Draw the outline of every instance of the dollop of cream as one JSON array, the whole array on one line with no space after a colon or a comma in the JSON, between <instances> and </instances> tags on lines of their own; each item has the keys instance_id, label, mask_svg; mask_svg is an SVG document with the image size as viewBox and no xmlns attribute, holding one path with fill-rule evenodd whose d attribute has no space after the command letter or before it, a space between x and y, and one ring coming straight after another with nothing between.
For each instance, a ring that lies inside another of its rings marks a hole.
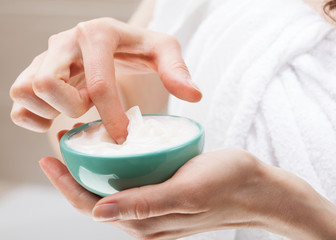
<instances>
[{"instance_id":1,"label":"dollop of cream","mask_svg":"<svg viewBox=\"0 0 336 240\"><path fill-rule=\"evenodd\" d=\"M94 123L86 129L73 136L66 141L67 146L77 151L91 155L104 156L127 155L146 153L166 149L180 145L194 138L200 131L197 125L193 122L185 118L166 116L142 116L140 110L137 106L128 110L126 114L129 120L128 131L128 135L126 140L123 144L119 145L110 137L102 123Z\"/></svg>"}]
</instances>

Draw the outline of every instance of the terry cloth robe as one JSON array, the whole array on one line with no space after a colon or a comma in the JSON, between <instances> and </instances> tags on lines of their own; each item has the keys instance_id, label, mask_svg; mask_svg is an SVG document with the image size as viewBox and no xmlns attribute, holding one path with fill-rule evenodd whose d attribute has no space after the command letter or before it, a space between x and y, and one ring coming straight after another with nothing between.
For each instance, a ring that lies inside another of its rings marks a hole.
<instances>
[{"instance_id":1,"label":"terry cloth robe","mask_svg":"<svg viewBox=\"0 0 336 240\"><path fill-rule=\"evenodd\" d=\"M242 148L252 153L265 163L279 167L300 177L309 183L314 189L336 204L336 29L301 0L163 0L157 0L154 16L149 29L170 34L178 39L182 47L185 60L193 80L202 90L204 97L200 103L187 103L171 96L168 113L186 116L199 121L205 126L205 152L231 147ZM256 240L277 240L286 238L258 229L240 229L199 234L185 239Z\"/></svg>"}]
</instances>

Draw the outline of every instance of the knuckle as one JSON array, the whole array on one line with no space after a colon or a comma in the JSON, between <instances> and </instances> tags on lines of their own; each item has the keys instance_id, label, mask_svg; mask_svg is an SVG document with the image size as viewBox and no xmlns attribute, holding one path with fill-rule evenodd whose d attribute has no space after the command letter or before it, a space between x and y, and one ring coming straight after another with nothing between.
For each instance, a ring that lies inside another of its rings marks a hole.
<instances>
[{"instance_id":1,"label":"knuckle","mask_svg":"<svg viewBox=\"0 0 336 240\"><path fill-rule=\"evenodd\" d=\"M71 29L53 35L49 37L48 42L48 50L53 49L60 49L64 50L63 53L64 54L70 54L74 51L75 51L74 45L76 44L76 31L73 31L73 29Z\"/></svg>"},{"instance_id":2,"label":"knuckle","mask_svg":"<svg viewBox=\"0 0 336 240\"><path fill-rule=\"evenodd\" d=\"M89 94L94 96L104 94L105 91L108 86L106 81L104 81L102 76L99 75L95 75L91 77L88 80L87 86Z\"/></svg>"},{"instance_id":3,"label":"knuckle","mask_svg":"<svg viewBox=\"0 0 336 240\"><path fill-rule=\"evenodd\" d=\"M84 34L87 30L87 24L88 26L87 22L81 22L77 24L76 27L75 27L79 34Z\"/></svg>"},{"instance_id":4,"label":"knuckle","mask_svg":"<svg viewBox=\"0 0 336 240\"><path fill-rule=\"evenodd\" d=\"M120 209L120 214L122 219L127 219L142 220L147 218L150 217L150 209L148 201L143 198L139 197L135 197L133 206L125 209ZM141 221L132 221L133 223L131 228L134 229L138 229L138 228L142 230L146 229L146 226L142 224L144 223Z\"/></svg>"},{"instance_id":5,"label":"knuckle","mask_svg":"<svg viewBox=\"0 0 336 240\"><path fill-rule=\"evenodd\" d=\"M160 50L163 49L170 50L170 49L174 50L179 49L177 50L181 51L181 48L179 43L177 39L174 37L168 34L161 33L157 33L151 38L155 39L153 43L153 45L150 49L150 54L154 56L152 57L158 57Z\"/></svg>"},{"instance_id":6,"label":"knuckle","mask_svg":"<svg viewBox=\"0 0 336 240\"><path fill-rule=\"evenodd\" d=\"M33 81L32 85L34 92L39 93L49 92L53 90L54 86L54 77L50 75L44 74L40 74L36 75Z\"/></svg>"},{"instance_id":7,"label":"knuckle","mask_svg":"<svg viewBox=\"0 0 336 240\"><path fill-rule=\"evenodd\" d=\"M150 205L146 199L144 198L139 198L135 200L136 202L136 204L134 206L134 215L137 220L145 219L150 217Z\"/></svg>"},{"instance_id":8,"label":"knuckle","mask_svg":"<svg viewBox=\"0 0 336 240\"><path fill-rule=\"evenodd\" d=\"M188 196L184 204L187 210L192 213L198 213L203 212L207 210L206 205L203 200L199 200L203 198L199 198L202 197L204 198L204 196L200 196L196 194L193 195L195 196Z\"/></svg>"},{"instance_id":9,"label":"knuckle","mask_svg":"<svg viewBox=\"0 0 336 240\"><path fill-rule=\"evenodd\" d=\"M169 46L169 47L173 48L177 48L180 49L180 44L178 40L174 37L168 34L162 34L160 38L159 37L159 42L160 46L165 47Z\"/></svg>"},{"instance_id":10,"label":"knuckle","mask_svg":"<svg viewBox=\"0 0 336 240\"><path fill-rule=\"evenodd\" d=\"M185 210L190 213L197 213L204 212L208 210L207 205L206 198L204 198L204 191L201 191L198 185L197 186L192 182L185 181L187 182L180 184L183 186L179 186L183 194L179 194L180 198L180 199L176 200L178 201L178 205Z\"/></svg>"},{"instance_id":11,"label":"knuckle","mask_svg":"<svg viewBox=\"0 0 336 240\"><path fill-rule=\"evenodd\" d=\"M186 65L183 61L174 61L176 62L172 62L171 65L172 69L174 69L188 73L188 69Z\"/></svg>"},{"instance_id":12,"label":"knuckle","mask_svg":"<svg viewBox=\"0 0 336 240\"><path fill-rule=\"evenodd\" d=\"M171 35L163 33L160 33L159 40L160 40L159 42L163 44L168 44L179 45L179 43L177 39Z\"/></svg>"},{"instance_id":13,"label":"knuckle","mask_svg":"<svg viewBox=\"0 0 336 240\"><path fill-rule=\"evenodd\" d=\"M96 21L88 21L86 22L82 22L77 25L77 30L80 36L86 38L84 37L88 37L92 40L96 40L97 41L103 38L105 34L101 32L103 31L102 27L103 28L102 24Z\"/></svg>"},{"instance_id":14,"label":"knuckle","mask_svg":"<svg viewBox=\"0 0 336 240\"><path fill-rule=\"evenodd\" d=\"M167 42L168 40L170 44L175 47L180 48L180 44L178 40L174 37L170 35L168 35L167 40Z\"/></svg>"},{"instance_id":15,"label":"knuckle","mask_svg":"<svg viewBox=\"0 0 336 240\"><path fill-rule=\"evenodd\" d=\"M226 152L231 155L234 156L236 164L241 168L239 169L245 170L248 172L253 172L254 170L258 170L260 163L258 159L254 156L248 152L240 149L227 149Z\"/></svg>"},{"instance_id":16,"label":"knuckle","mask_svg":"<svg viewBox=\"0 0 336 240\"><path fill-rule=\"evenodd\" d=\"M55 34L51 35L48 39L48 46L49 46L58 41L59 37L59 34Z\"/></svg>"},{"instance_id":17,"label":"knuckle","mask_svg":"<svg viewBox=\"0 0 336 240\"><path fill-rule=\"evenodd\" d=\"M101 44L109 41L114 40L119 36L119 32L117 30L115 26L115 24L111 24L111 23L102 18L103 19L99 19L78 23L76 27L77 32L80 37L86 39L90 39L90 43L93 44Z\"/></svg>"},{"instance_id":18,"label":"knuckle","mask_svg":"<svg viewBox=\"0 0 336 240\"><path fill-rule=\"evenodd\" d=\"M43 54L43 53L34 57L31 64L34 63L39 62L41 58L41 57ZM27 70L27 69L26 68L26 70Z\"/></svg>"},{"instance_id":19,"label":"knuckle","mask_svg":"<svg viewBox=\"0 0 336 240\"><path fill-rule=\"evenodd\" d=\"M82 22L78 23L74 29L75 29L75 33L79 41L84 40L86 40L86 38L90 37L94 34L90 27L90 24L87 22Z\"/></svg>"}]
</instances>

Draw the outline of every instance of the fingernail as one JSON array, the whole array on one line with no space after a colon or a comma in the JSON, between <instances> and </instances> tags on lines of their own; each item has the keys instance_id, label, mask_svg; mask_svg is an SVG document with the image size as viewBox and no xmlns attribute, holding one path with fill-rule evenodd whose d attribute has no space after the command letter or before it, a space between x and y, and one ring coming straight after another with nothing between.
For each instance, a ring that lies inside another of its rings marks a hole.
<instances>
[{"instance_id":1,"label":"fingernail","mask_svg":"<svg viewBox=\"0 0 336 240\"><path fill-rule=\"evenodd\" d=\"M121 137L121 138L116 139L117 144L123 144L126 140L126 138L125 137Z\"/></svg>"},{"instance_id":2,"label":"fingernail","mask_svg":"<svg viewBox=\"0 0 336 240\"><path fill-rule=\"evenodd\" d=\"M95 206L92 212L94 221L100 222L109 221L118 220L119 213L118 209L117 204L105 204L101 205Z\"/></svg>"},{"instance_id":3,"label":"fingernail","mask_svg":"<svg viewBox=\"0 0 336 240\"><path fill-rule=\"evenodd\" d=\"M200 92L201 92L200 88L192 81L190 80L189 82L193 88L199 91Z\"/></svg>"},{"instance_id":4,"label":"fingernail","mask_svg":"<svg viewBox=\"0 0 336 240\"><path fill-rule=\"evenodd\" d=\"M198 91L201 92L200 88L191 80L191 76L189 74L183 73L180 72L179 74L180 78L187 82L188 84Z\"/></svg>"}]
</instances>

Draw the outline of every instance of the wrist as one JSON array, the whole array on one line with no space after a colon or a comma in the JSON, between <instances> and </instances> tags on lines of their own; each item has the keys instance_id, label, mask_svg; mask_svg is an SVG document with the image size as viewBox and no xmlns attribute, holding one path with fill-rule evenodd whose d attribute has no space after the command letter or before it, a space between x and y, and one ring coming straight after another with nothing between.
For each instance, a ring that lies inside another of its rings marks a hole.
<instances>
[{"instance_id":1,"label":"wrist","mask_svg":"<svg viewBox=\"0 0 336 240\"><path fill-rule=\"evenodd\" d=\"M301 179L283 170L269 166L263 165L261 174L263 183L264 191L269 195L268 199L268 203L263 203L267 211L263 211L260 215L263 228L269 231L286 236L292 239L299 240L336 239L336 230L335 226L336 218L336 206L317 193L311 186Z\"/></svg>"}]
</instances>

